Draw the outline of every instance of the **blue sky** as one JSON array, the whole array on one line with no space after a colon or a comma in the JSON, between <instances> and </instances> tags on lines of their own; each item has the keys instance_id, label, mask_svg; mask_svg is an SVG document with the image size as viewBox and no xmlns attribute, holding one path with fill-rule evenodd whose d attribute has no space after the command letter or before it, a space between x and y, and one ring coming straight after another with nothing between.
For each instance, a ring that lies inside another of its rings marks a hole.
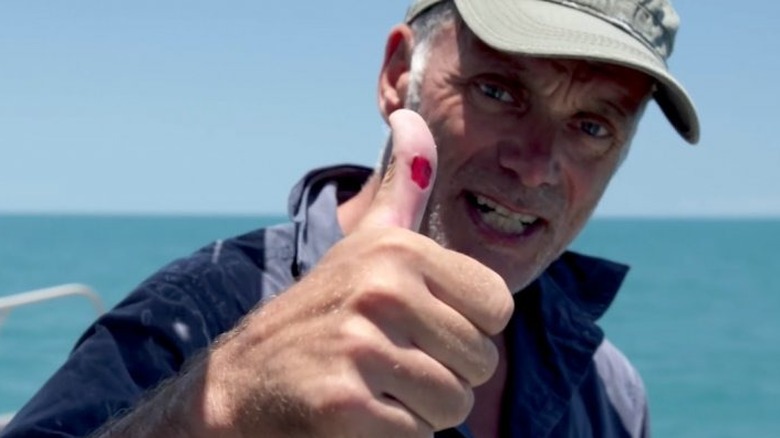
<instances>
[{"instance_id":1,"label":"blue sky","mask_svg":"<svg viewBox=\"0 0 780 438\"><path fill-rule=\"evenodd\" d=\"M194 0L74 0L66 2L0 1L0 212L259 214L284 212L288 189L308 168L345 161L374 165L386 133L375 104L375 83L387 31L404 16L406 0L348 0L279 2L244 0L225 2ZM692 148L679 139L654 105L648 111L632 150L597 212L604 216L780 216L780 154L771 127L778 124L780 53L780 3L763 0L750 1L751 8L737 8L728 0L676 0L683 21L671 67L696 101L704 130L700 145Z\"/></svg>"}]
</instances>

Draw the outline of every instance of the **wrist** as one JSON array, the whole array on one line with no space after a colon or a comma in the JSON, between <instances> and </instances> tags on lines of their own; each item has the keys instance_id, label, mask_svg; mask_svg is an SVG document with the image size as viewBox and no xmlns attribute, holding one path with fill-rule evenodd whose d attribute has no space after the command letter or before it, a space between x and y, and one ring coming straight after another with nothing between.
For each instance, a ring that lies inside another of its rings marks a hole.
<instances>
[{"instance_id":1,"label":"wrist","mask_svg":"<svg viewBox=\"0 0 780 438\"><path fill-rule=\"evenodd\" d=\"M236 425L235 416L231 408L231 402L229 392L220 383L216 377L219 373L214 371L215 365L212 361L213 353L205 356L190 368L183 377L178 394L172 394L168 419L172 428L176 428L182 431L186 437L221 438L241 438L242 436Z\"/></svg>"}]
</instances>

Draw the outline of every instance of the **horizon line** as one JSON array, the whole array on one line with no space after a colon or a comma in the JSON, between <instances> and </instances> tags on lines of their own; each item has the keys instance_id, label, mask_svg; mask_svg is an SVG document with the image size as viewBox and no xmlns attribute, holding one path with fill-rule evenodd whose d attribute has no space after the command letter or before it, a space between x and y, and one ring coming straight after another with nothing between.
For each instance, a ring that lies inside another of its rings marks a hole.
<instances>
[{"instance_id":1,"label":"horizon line","mask_svg":"<svg viewBox=\"0 0 780 438\"><path fill-rule=\"evenodd\" d=\"M0 217L96 217L109 218L113 217L134 218L238 218L277 217L289 218L288 214L283 212L236 212L170 211L66 211L44 210L13 210L5 211L0 209ZM699 214L679 213L596 213L589 219L655 219L659 220L670 219L689 219L702 220L711 219L720 220L724 219L735 220L780 220L780 213L703 213Z\"/></svg>"}]
</instances>

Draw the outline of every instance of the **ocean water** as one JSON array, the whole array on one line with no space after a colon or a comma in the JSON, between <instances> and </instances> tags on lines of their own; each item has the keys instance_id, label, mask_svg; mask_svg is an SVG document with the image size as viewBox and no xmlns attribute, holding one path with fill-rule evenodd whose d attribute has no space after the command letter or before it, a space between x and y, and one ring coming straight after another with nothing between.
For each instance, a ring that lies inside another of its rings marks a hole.
<instances>
[{"instance_id":1,"label":"ocean water","mask_svg":"<svg viewBox=\"0 0 780 438\"><path fill-rule=\"evenodd\" d=\"M777 279L780 268L780 220L749 220L595 219L572 246L581 251L625 262L633 266L621 293L601 323L614 343L623 349L641 372L649 393L654 436L665 437L780 437L780 286ZM63 283L80 282L95 288L109 308L157 268L212 241L283 220L279 217L136 217L42 216L0 216L0 296ZM84 298L70 297L15 310L0 325L0 413L17 410L64 360L76 339L94 318L94 310Z\"/></svg>"}]
</instances>

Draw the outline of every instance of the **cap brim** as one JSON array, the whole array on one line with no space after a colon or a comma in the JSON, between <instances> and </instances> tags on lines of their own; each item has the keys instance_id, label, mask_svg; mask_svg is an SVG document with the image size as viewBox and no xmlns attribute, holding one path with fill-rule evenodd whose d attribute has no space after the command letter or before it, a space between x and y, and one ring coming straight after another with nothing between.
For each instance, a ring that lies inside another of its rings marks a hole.
<instances>
[{"instance_id":1,"label":"cap brim","mask_svg":"<svg viewBox=\"0 0 780 438\"><path fill-rule=\"evenodd\" d=\"M699 141L699 122L694 105L685 89L669 73L663 60L640 41L615 25L588 13L547 1L511 0L455 0L459 12L472 32L486 44L494 48L505 52L548 57L562 57L584 59L622 65L642 71L657 79L658 83L654 98L670 122L684 139L693 145Z\"/></svg>"}]
</instances>

